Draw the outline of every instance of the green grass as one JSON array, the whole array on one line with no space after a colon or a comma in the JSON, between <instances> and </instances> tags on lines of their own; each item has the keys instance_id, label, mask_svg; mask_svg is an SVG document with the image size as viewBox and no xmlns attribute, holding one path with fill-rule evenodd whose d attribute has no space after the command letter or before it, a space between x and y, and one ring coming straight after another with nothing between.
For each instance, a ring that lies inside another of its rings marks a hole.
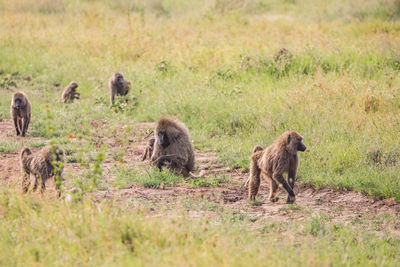
<instances>
[{"instance_id":1,"label":"green grass","mask_svg":"<svg viewBox=\"0 0 400 267\"><path fill-rule=\"evenodd\" d=\"M65 204L61 201L45 201L34 196L22 197L12 190L2 189L0 205L0 249L0 265L24 265L36 262L40 265L267 265L398 265L398 237L390 232L375 234L368 223L351 227L335 222L319 214L309 214L309 220L285 224L252 222L246 215L217 210L218 216L208 220L186 216L187 209L167 207L160 211L161 217L149 216L136 206L127 208L105 202L95 204L89 201L91 193L106 186L105 175L116 173L115 184L118 189L135 184L156 188L183 183L183 178L151 169L146 174L125 165L108 164L113 160L123 162L125 149L134 145L131 140L137 133L135 122L154 121L165 115L176 116L187 125L197 148L207 151L216 151L221 162L232 167L249 168L249 157L254 145L269 146L284 130L296 130L303 135L308 151L300 154L299 181L317 186L352 189L374 197L400 199L400 105L399 0L344 1L278 0L235 1L165 0L135 1L0 0L0 121L8 119L11 95L18 90L25 90L33 105L32 120L28 134L60 143L67 154L67 164L73 163L83 170L83 174L65 173L68 183L80 189L77 203ZM110 108L107 81L114 71L121 71L133 84L126 103L123 99ZM81 100L65 106L60 101L61 90L72 80L78 81ZM47 141L27 143L1 140L0 153L18 152L22 145L42 147ZM225 181L217 177L194 181L188 186L201 187L219 185ZM273 55L284 46L293 55L285 62L276 62ZM306 212L294 205L281 211ZM107 143L109 139L116 140L116 145ZM199 206L190 202L187 207Z\"/></svg>"},{"instance_id":2,"label":"green grass","mask_svg":"<svg viewBox=\"0 0 400 267\"><path fill-rule=\"evenodd\" d=\"M240 266L245 265L264 266L269 263L276 266L299 265L340 265L344 264L362 266L369 265L392 266L399 262L399 249L400 239L386 235L379 237L373 232L365 231L366 224L357 223L351 226L333 222L327 217L314 217L296 224L288 223L282 224L265 221L252 222L239 214L233 217L227 211L216 217L206 213L200 217L181 216L187 212L177 203L168 208L157 209L157 214L169 216L149 216L155 209L137 202L140 207L126 212L126 205L117 205L87 201L68 204L45 200L33 195L22 196L15 192L2 189L0 193L0 246L3 252L0 257L0 265L71 265L98 266L121 265L201 265L219 265Z\"/></svg>"},{"instance_id":3,"label":"green grass","mask_svg":"<svg viewBox=\"0 0 400 267\"><path fill-rule=\"evenodd\" d=\"M140 172L132 168L122 166L118 168L118 172L116 177L114 181L119 188L125 188L133 184L139 184L149 188L164 188L165 186L169 186L176 185L184 181L181 176L177 176L167 170L161 172L156 168L152 168L144 172Z\"/></svg>"},{"instance_id":4,"label":"green grass","mask_svg":"<svg viewBox=\"0 0 400 267\"><path fill-rule=\"evenodd\" d=\"M400 97L398 72L400 68L400 56L398 52L398 3L394 1L372 1L358 5L344 1L334 6L324 1L287 1L283 3L274 1L256 1L246 5L241 1L216 1L213 5L198 1L151 1L147 4L125 1L75 2L41 0L38 6L21 0L11 3L4 3L0 6L1 20L4 30L0 42L1 69L0 86L8 96L16 89L24 89L33 102L33 118L29 135L48 138L64 138L70 135L80 135L86 139L99 131L90 127L93 120L105 120L111 126L120 123L140 121L154 121L166 114L175 116L187 124L198 147L217 152L221 160L232 167L239 166L248 169L251 150L255 145L267 146L285 130L295 129L303 135L308 151L300 155L301 163L299 170L300 181L337 188L348 187L373 196L400 199L400 178L398 174ZM121 70L133 83L128 102L119 102L109 110L107 81L112 72ZM62 105L59 100L62 88L71 80L78 81L82 100L69 105ZM274 61L274 53L284 46L292 53L291 59L283 63ZM0 118L9 118L9 96L0 100ZM377 163L371 160L371 152L383 154L383 160ZM53 27L46 27L42 23L51 23ZM31 39L32 34L42 38Z\"/></svg>"}]
</instances>

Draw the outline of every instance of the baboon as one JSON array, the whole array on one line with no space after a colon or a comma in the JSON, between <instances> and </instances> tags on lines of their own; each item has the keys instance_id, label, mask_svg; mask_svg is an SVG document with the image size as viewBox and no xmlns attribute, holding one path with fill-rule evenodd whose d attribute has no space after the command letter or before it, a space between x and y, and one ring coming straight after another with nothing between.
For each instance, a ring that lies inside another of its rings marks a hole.
<instances>
[{"instance_id":1,"label":"baboon","mask_svg":"<svg viewBox=\"0 0 400 267\"><path fill-rule=\"evenodd\" d=\"M260 146L258 145L254 147L252 153L252 155L257 152L263 151L264 149ZM247 187L249 183L250 179L250 177L247 177L249 178L245 181L244 186ZM260 154L259 152L260 156L262 153Z\"/></svg>"},{"instance_id":2,"label":"baboon","mask_svg":"<svg viewBox=\"0 0 400 267\"><path fill-rule=\"evenodd\" d=\"M154 148L155 138L153 135L148 141L147 145L144 152L142 156L142 160L143 162L146 158L150 158L152 155Z\"/></svg>"},{"instance_id":3,"label":"baboon","mask_svg":"<svg viewBox=\"0 0 400 267\"><path fill-rule=\"evenodd\" d=\"M274 55L274 60L276 63L280 63L284 62L286 64L290 64L292 62L293 56L291 52L288 49L284 48L280 48Z\"/></svg>"},{"instance_id":4,"label":"baboon","mask_svg":"<svg viewBox=\"0 0 400 267\"><path fill-rule=\"evenodd\" d=\"M158 122L154 131L154 139L155 139L153 152L150 160L161 170L163 165L167 167L176 174L180 174L186 177L191 175L191 171L194 171L195 159L194 149L189 137L189 132L185 125L179 121L169 117L162 117Z\"/></svg>"},{"instance_id":5,"label":"baboon","mask_svg":"<svg viewBox=\"0 0 400 267\"><path fill-rule=\"evenodd\" d=\"M297 153L300 151L302 152L306 150L306 146L302 142L303 137L294 131L286 131L271 145L264 150L257 149L257 151L251 155L250 172L248 187L249 199L254 201L258 192L260 184L260 175L270 180L270 192L269 197L270 201L275 202L279 200L276 194L278 188L278 184L283 186L288 193L287 203L293 203L295 200L295 195L293 191L299 160ZM283 174L288 172L288 182L284 179Z\"/></svg>"},{"instance_id":6,"label":"baboon","mask_svg":"<svg viewBox=\"0 0 400 267\"><path fill-rule=\"evenodd\" d=\"M62 94L62 102L67 103L73 102L76 99L80 99L80 93L75 91L78 86L78 84L74 81L72 81L72 83L71 81L67 87L66 86Z\"/></svg>"},{"instance_id":7,"label":"baboon","mask_svg":"<svg viewBox=\"0 0 400 267\"><path fill-rule=\"evenodd\" d=\"M25 147L21 150L20 155L21 166L22 172L22 190L25 194L29 189L31 182L33 185L32 190L35 192L40 182L40 192L43 193L46 188L46 182L48 178L54 177L54 179L58 196L61 194L60 189L61 184L60 184L64 161L64 153L58 146L54 145L48 145L33 155L29 148ZM58 177L59 181L56 181Z\"/></svg>"},{"instance_id":8,"label":"baboon","mask_svg":"<svg viewBox=\"0 0 400 267\"><path fill-rule=\"evenodd\" d=\"M13 94L11 103L11 107L10 110L12 119L13 119L16 132L17 136L21 135L24 137L28 128L31 118L31 104L28 98L24 92L20 91Z\"/></svg>"},{"instance_id":9,"label":"baboon","mask_svg":"<svg viewBox=\"0 0 400 267\"><path fill-rule=\"evenodd\" d=\"M115 96L118 95L124 96L128 94L130 87L130 81L126 80L121 72L115 72L111 77L109 81L110 97L110 101L112 106L113 105Z\"/></svg>"}]
</instances>

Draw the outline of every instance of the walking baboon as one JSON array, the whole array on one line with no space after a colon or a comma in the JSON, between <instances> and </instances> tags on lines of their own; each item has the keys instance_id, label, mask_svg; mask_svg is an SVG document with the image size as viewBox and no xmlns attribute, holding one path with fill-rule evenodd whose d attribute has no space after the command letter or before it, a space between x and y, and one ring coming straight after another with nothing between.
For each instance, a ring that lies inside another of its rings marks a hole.
<instances>
[{"instance_id":1,"label":"walking baboon","mask_svg":"<svg viewBox=\"0 0 400 267\"><path fill-rule=\"evenodd\" d=\"M76 92L76 87L77 89L78 85L76 82L73 81L69 83L69 84L64 90L62 94L62 102L67 103L75 101L73 100L76 99L80 99L80 93Z\"/></svg>"},{"instance_id":2,"label":"walking baboon","mask_svg":"<svg viewBox=\"0 0 400 267\"><path fill-rule=\"evenodd\" d=\"M110 97L110 101L112 106L113 105L115 96L118 95L124 96L128 94L130 87L130 81L126 80L121 72L115 72L111 77L109 81Z\"/></svg>"},{"instance_id":3,"label":"walking baboon","mask_svg":"<svg viewBox=\"0 0 400 267\"><path fill-rule=\"evenodd\" d=\"M188 130L182 122L169 117L162 117L157 124L154 133L154 149L150 160L161 170L163 165L165 166L175 173L185 176L191 176L190 172L194 170L195 160L194 148L190 140Z\"/></svg>"},{"instance_id":4,"label":"walking baboon","mask_svg":"<svg viewBox=\"0 0 400 267\"><path fill-rule=\"evenodd\" d=\"M23 192L26 193L32 183L32 190L35 192L40 182L40 190L41 194L46 188L45 184L47 179L54 177L54 181L55 183L58 196L60 196L60 190L64 160L64 153L58 146L54 145L48 145L33 155L29 148L25 147L21 150L20 156L22 172L22 181L21 183Z\"/></svg>"},{"instance_id":5,"label":"walking baboon","mask_svg":"<svg viewBox=\"0 0 400 267\"><path fill-rule=\"evenodd\" d=\"M143 162L146 158L150 158L152 155L154 148L155 138L153 135L148 141L147 145L144 152L142 156L142 160Z\"/></svg>"},{"instance_id":6,"label":"walking baboon","mask_svg":"<svg viewBox=\"0 0 400 267\"><path fill-rule=\"evenodd\" d=\"M13 119L16 132L17 136L21 135L24 137L28 128L31 118L31 104L26 95L24 92L20 91L13 94L11 104L11 111L10 109L12 119Z\"/></svg>"},{"instance_id":7,"label":"walking baboon","mask_svg":"<svg viewBox=\"0 0 400 267\"><path fill-rule=\"evenodd\" d=\"M287 131L282 134L275 142L264 150L259 150L252 154L250 165L250 173L248 187L249 199L254 201L258 192L260 184L260 176L268 178L270 182L270 191L269 198L272 202L276 202L278 199L276 192L278 188L278 184L283 186L288 193L287 203L293 203L295 200L295 195L293 191L299 160L297 155L298 151L305 151L306 147L301 140L304 138L294 131ZM288 172L288 182L284 179L283 174Z\"/></svg>"}]
</instances>

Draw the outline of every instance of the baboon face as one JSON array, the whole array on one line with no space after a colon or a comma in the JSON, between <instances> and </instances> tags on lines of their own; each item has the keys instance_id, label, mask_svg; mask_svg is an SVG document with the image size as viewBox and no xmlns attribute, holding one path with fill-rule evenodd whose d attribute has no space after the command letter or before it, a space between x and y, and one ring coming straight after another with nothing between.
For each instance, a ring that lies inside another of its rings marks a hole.
<instances>
[{"instance_id":1,"label":"baboon face","mask_svg":"<svg viewBox=\"0 0 400 267\"><path fill-rule=\"evenodd\" d=\"M79 85L75 82L71 82L70 85L71 89L76 89L78 86Z\"/></svg>"},{"instance_id":2,"label":"baboon face","mask_svg":"<svg viewBox=\"0 0 400 267\"><path fill-rule=\"evenodd\" d=\"M13 108L18 110L22 107L24 106L24 99L23 95L17 93L17 94L14 95L14 99Z\"/></svg>"},{"instance_id":3,"label":"baboon face","mask_svg":"<svg viewBox=\"0 0 400 267\"><path fill-rule=\"evenodd\" d=\"M306 146L303 143L303 137L296 132L291 132L288 134L287 145L288 149L292 154L297 153L297 151L299 151L303 152L306 150Z\"/></svg>"},{"instance_id":4,"label":"baboon face","mask_svg":"<svg viewBox=\"0 0 400 267\"><path fill-rule=\"evenodd\" d=\"M170 144L170 142L167 134L166 131L160 131L159 130L158 135L159 142L163 148L165 148L169 146Z\"/></svg>"}]
</instances>

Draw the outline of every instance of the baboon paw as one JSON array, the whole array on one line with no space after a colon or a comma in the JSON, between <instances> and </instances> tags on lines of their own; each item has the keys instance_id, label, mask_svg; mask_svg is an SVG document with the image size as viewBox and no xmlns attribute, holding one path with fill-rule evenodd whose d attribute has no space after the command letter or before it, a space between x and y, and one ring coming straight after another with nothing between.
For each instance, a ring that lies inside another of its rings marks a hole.
<instances>
[{"instance_id":1,"label":"baboon paw","mask_svg":"<svg viewBox=\"0 0 400 267\"><path fill-rule=\"evenodd\" d=\"M279 198L280 197L274 197L270 198L270 200L273 204L274 203L278 202Z\"/></svg>"},{"instance_id":2,"label":"baboon paw","mask_svg":"<svg viewBox=\"0 0 400 267\"><path fill-rule=\"evenodd\" d=\"M288 196L287 201L286 200L287 204L291 204L295 202L295 196Z\"/></svg>"}]
</instances>

